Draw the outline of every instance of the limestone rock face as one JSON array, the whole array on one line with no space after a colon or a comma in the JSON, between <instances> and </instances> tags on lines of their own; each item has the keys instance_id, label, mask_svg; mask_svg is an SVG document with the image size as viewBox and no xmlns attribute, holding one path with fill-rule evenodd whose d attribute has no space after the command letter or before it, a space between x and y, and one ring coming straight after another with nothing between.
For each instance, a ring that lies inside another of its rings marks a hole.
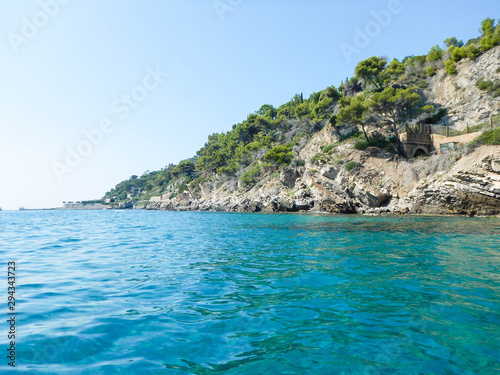
<instances>
[{"instance_id":1,"label":"limestone rock face","mask_svg":"<svg viewBox=\"0 0 500 375\"><path fill-rule=\"evenodd\" d=\"M126 201L128 202L123 202L119 204L118 209L132 209L133 207L133 202L131 201Z\"/></svg>"},{"instance_id":2,"label":"limestone rock face","mask_svg":"<svg viewBox=\"0 0 500 375\"><path fill-rule=\"evenodd\" d=\"M484 215L500 215L500 146L483 146L466 155L454 153L433 156L423 160L404 160L379 150L356 151L347 145L340 145L338 152L345 157L359 163L359 167L354 171L349 172L337 165L324 165L320 171L315 171L306 164L306 168L289 168L278 178L264 179L247 192L233 192L228 186L230 182L217 187L199 189L197 194L183 193L172 199L163 197L152 200L146 208L152 210L190 211L277 212L319 212L343 214L361 213L366 214L379 214L384 213L407 214Z\"/></svg>"},{"instance_id":3,"label":"limestone rock face","mask_svg":"<svg viewBox=\"0 0 500 375\"><path fill-rule=\"evenodd\" d=\"M339 169L335 168L328 168L323 172L323 176L331 180L336 180L337 177L339 172Z\"/></svg>"},{"instance_id":4,"label":"limestone rock face","mask_svg":"<svg viewBox=\"0 0 500 375\"><path fill-rule=\"evenodd\" d=\"M249 199L244 199L238 207L238 211L241 212L258 212L262 211L263 205L262 203L257 201L253 201Z\"/></svg>"},{"instance_id":5,"label":"limestone rock face","mask_svg":"<svg viewBox=\"0 0 500 375\"><path fill-rule=\"evenodd\" d=\"M500 199L491 196L485 195L464 186L452 186L446 185L444 186L434 186L426 190L423 195L417 198L414 208L416 213L430 214L461 215L473 216L477 215L486 216L492 216L500 214Z\"/></svg>"},{"instance_id":6,"label":"limestone rock face","mask_svg":"<svg viewBox=\"0 0 500 375\"><path fill-rule=\"evenodd\" d=\"M470 125L488 121L489 115L499 110L500 106L500 97L494 98L489 93L479 90L476 86L477 79L494 80L499 80L499 74L497 70L500 66L500 47L496 47L480 56L476 60L466 59L456 63L457 75L451 76L447 76L445 72L441 71L431 79L431 83L424 93L427 99L448 109L448 115L444 122L445 124L454 126L460 130L465 129L467 122Z\"/></svg>"},{"instance_id":7,"label":"limestone rock face","mask_svg":"<svg viewBox=\"0 0 500 375\"><path fill-rule=\"evenodd\" d=\"M464 169L459 165L455 166L449 173L436 182L422 189L415 200L414 210L419 213L438 214L483 215L500 215L500 172L496 170L496 161L500 159L500 147L489 147L486 149L491 150L491 154L485 156L485 152L480 150L465 158L470 160L467 164L463 161L456 164L462 164Z\"/></svg>"},{"instance_id":8,"label":"limestone rock face","mask_svg":"<svg viewBox=\"0 0 500 375\"><path fill-rule=\"evenodd\" d=\"M293 168L285 168L280 174L280 180L283 185L290 188L293 188L296 180L299 176L300 175L297 169Z\"/></svg>"}]
</instances>

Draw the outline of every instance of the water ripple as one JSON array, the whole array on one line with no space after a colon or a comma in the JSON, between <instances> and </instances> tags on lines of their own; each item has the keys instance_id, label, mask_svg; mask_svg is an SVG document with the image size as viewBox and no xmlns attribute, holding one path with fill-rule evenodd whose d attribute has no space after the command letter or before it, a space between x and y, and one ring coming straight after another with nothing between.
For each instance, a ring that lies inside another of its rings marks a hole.
<instances>
[{"instance_id":1,"label":"water ripple","mask_svg":"<svg viewBox=\"0 0 500 375\"><path fill-rule=\"evenodd\" d=\"M305 374L410 374L414 373L451 374L495 374L500 372L500 284L499 219L473 218L381 217L155 212L0 212L0 251L18 263L18 372L22 374Z\"/></svg>"}]
</instances>

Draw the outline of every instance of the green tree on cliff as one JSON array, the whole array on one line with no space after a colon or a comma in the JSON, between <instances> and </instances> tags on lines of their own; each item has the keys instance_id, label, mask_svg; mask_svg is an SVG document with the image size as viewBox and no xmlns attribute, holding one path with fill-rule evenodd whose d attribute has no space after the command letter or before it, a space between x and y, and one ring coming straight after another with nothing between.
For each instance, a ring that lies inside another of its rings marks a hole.
<instances>
[{"instance_id":1,"label":"green tree on cliff","mask_svg":"<svg viewBox=\"0 0 500 375\"><path fill-rule=\"evenodd\" d=\"M351 98L344 99L344 105L339 111L336 119L338 124L350 124L360 126L367 141L371 141L367 133L365 126L365 120L364 115L368 107L362 95Z\"/></svg>"},{"instance_id":2,"label":"green tree on cliff","mask_svg":"<svg viewBox=\"0 0 500 375\"><path fill-rule=\"evenodd\" d=\"M370 82L378 88L383 89L384 78L382 74L387 64L387 60L374 56L363 61L358 64L355 70L355 74L357 78L362 79L366 82Z\"/></svg>"},{"instance_id":3,"label":"green tree on cliff","mask_svg":"<svg viewBox=\"0 0 500 375\"><path fill-rule=\"evenodd\" d=\"M481 30L484 33L480 42L481 50L483 51L487 51L492 48L500 44L500 24L495 26L495 20L490 18L486 18L486 19L482 21L482 25Z\"/></svg>"},{"instance_id":4,"label":"green tree on cliff","mask_svg":"<svg viewBox=\"0 0 500 375\"><path fill-rule=\"evenodd\" d=\"M394 135L397 143L397 151L399 155L403 155L403 149L399 137L399 130L404 123L416 115L421 100L421 96L410 89L397 89L390 87L379 93L373 94L368 103L368 108L381 124L387 126Z\"/></svg>"}]
</instances>

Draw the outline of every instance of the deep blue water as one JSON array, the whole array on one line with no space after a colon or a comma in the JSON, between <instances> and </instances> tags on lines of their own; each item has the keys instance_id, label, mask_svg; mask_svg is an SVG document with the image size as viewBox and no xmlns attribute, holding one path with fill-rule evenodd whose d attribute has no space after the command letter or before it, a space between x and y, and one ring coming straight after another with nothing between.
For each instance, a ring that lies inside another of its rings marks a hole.
<instances>
[{"instance_id":1,"label":"deep blue water","mask_svg":"<svg viewBox=\"0 0 500 375\"><path fill-rule=\"evenodd\" d=\"M17 374L496 374L500 373L500 218L382 217L119 211L27 211L23 212L0 212L0 250L4 282L0 342L2 346L1 373L7 373L6 270L9 259L17 262Z\"/></svg>"}]
</instances>

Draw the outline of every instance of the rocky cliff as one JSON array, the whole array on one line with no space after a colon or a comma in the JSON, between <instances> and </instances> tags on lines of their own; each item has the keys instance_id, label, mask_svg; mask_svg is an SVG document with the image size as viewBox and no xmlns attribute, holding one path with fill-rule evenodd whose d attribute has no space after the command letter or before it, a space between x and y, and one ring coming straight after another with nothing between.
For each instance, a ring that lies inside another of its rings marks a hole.
<instances>
[{"instance_id":1,"label":"rocky cliff","mask_svg":"<svg viewBox=\"0 0 500 375\"><path fill-rule=\"evenodd\" d=\"M496 215L500 215L500 146L483 146L470 153L466 150L455 151L418 160L406 160L374 148L363 151L356 150L349 144L338 146L319 168L308 163L303 167L285 169L280 175L269 174L249 191L239 190L231 180L223 181L214 180L206 183L199 190L186 192L172 199L157 196L146 208L153 210L185 210L253 212L296 212L301 211L339 213L356 213L371 214L386 213L405 214ZM324 129L316 138L332 138L331 129ZM316 150L312 143L309 148L300 153L305 157Z\"/></svg>"},{"instance_id":2,"label":"rocky cliff","mask_svg":"<svg viewBox=\"0 0 500 375\"><path fill-rule=\"evenodd\" d=\"M487 121L490 115L500 109L500 97L494 98L488 92L479 90L476 86L476 82L480 79L489 80L498 80L500 76L499 70L500 66L500 47L496 47L480 56L474 60L466 59L457 63L456 67L458 71L456 75L448 76L444 70L439 70L437 74L430 79L430 84L423 92L425 96L429 101L440 105L448 110L448 116L444 119L444 123L452 126L459 130L463 130L467 124L472 125Z\"/></svg>"},{"instance_id":3,"label":"rocky cliff","mask_svg":"<svg viewBox=\"0 0 500 375\"><path fill-rule=\"evenodd\" d=\"M376 148L369 148L363 151L354 149L353 144L348 142L339 142L341 135L338 128L328 125L309 139L307 143L295 146L294 150L304 165L285 168L279 174L270 170L250 189L242 187L239 179L213 175L210 181L205 181L170 199L168 194L152 198L146 208L152 210L199 210L265 212L295 212L299 211L341 213L359 213L368 214L389 213L477 215L500 215L500 146L484 146L477 148L463 146L456 150L423 158L408 160ZM474 60L464 60L457 64L458 75L449 76L442 70L429 80L429 85L423 91L424 98L448 110L448 114L443 121L457 130L486 121L490 115L500 109L500 98L495 98L489 93L480 90L475 86L478 79L497 80L500 75L500 47L496 47Z\"/></svg>"}]
</instances>

